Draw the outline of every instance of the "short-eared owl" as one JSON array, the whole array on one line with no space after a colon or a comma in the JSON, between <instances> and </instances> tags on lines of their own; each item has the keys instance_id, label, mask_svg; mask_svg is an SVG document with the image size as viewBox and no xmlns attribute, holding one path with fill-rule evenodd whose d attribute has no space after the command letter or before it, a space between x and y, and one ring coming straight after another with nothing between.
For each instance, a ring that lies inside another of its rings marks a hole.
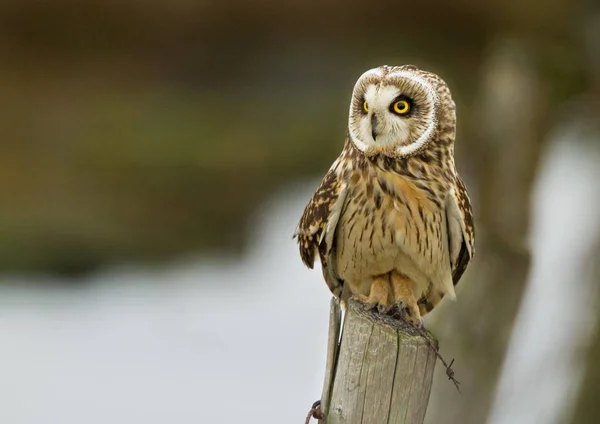
<instances>
[{"instance_id":1,"label":"short-eared owl","mask_svg":"<svg viewBox=\"0 0 600 424\"><path fill-rule=\"evenodd\" d=\"M446 83L435 74L408 65L399 67L383 66L365 72L358 80L354 88L350 105L348 131L343 151L331 167L303 213L296 232L303 262L312 269L316 253L320 256L324 277L333 294L346 300L349 295L384 313L396 304L410 315L416 325L421 326L421 317L432 310L444 295L455 299L455 288L474 252L474 232L471 207L465 187L455 168L453 147L456 123L455 104Z\"/></svg>"}]
</instances>

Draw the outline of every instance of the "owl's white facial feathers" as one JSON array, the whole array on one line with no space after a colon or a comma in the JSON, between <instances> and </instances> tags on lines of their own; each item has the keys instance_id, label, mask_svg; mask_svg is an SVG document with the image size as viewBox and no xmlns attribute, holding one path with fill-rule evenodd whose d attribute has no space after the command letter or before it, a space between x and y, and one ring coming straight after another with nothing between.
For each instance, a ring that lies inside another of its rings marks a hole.
<instances>
[{"instance_id":1,"label":"owl's white facial feathers","mask_svg":"<svg viewBox=\"0 0 600 424\"><path fill-rule=\"evenodd\" d=\"M388 156L401 157L409 156L421 150L430 140L434 134L437 125L436 114L436 109L438 102L437 94L429 82L416 73L409 70L396 70L388 73L385 66L367 71L360 77L355 86L350 107L349 122L349 131L351 140L358 149L369 156L382 153ZM400 96L405 96L412 100L414 112L406 116L399 116L390 110L392 104ZM372 119L374 115L377 119L377 136L375 140L372 135ZM362 105L365 101L368 106L368 112L362 111Z\"/></svg>"}]
</instances>

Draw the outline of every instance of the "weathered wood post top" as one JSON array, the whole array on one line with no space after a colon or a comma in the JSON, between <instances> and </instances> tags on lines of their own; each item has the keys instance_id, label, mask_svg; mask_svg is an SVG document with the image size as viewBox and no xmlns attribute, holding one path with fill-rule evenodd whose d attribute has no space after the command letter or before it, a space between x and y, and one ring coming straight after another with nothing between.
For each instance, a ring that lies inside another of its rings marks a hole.
<instances>
[{"instance_id":1,"label":"weathered wood post top","mask_svg":"<svg viewBox=\"0 0 600 424\"><path fill-rule=\"evenodd\" d=\"M351 300L346 311L341 339L338 344L341 315L338 301L332 298L331 307L327 366L321 403L321 408L328 424L423 424L429 399L436 359L436 354L432 347L437 348L437 341L425 331L429 341L410 324L373 311L366 311L360 303Z\"/></svg>"}]
</instances>

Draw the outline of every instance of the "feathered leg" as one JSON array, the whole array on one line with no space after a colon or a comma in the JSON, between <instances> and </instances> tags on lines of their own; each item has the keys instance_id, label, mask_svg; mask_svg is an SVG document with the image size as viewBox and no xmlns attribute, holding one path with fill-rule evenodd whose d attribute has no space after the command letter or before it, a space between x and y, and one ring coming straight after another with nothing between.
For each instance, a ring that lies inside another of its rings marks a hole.
<instances>
[{"instance_id":1,"label":"feathered leg","mask_svg":"<svg viewBox=\"0 0 600 424\"><path fill-rule=\"evenodd\" d=\"M419 308L417 304L417 300L414 295L412 287L412 283L410 279L394 270L390 274L394 302L400 310L406 308L414 325L418 328L422 327L422 320Z\"/></svg>"},{"instance_id":2,"label":"feathered leg","mask_svg":"<svg viewBox=\"0 0 600 424\"><path fill-rule=\"evenodd\" d=\"M389 274L374 277L370 290L369 296L358 294L356 296L358 300L365 304L367 309L377 308L380 313L385 313L393 306L391 292Z\"/></svg>"}]
</instances>

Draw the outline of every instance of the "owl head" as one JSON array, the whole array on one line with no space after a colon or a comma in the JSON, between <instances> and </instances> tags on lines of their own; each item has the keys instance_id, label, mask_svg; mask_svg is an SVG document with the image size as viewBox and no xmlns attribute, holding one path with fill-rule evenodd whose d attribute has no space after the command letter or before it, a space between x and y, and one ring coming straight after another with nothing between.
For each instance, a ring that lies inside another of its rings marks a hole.
<instances>
[{"instance_id":1,"label":"owl head","mask_svg":"<svg viewBox=\"0 0 600 424\"><path fill-rule=\"evenodd\" d=\"M368 156L383 155L395 158L408 157L417 154L443 138L446 143L454 141L455 121L455 106L447 86L437 75L419 69L411 65L397 67L383 66L366 71L358 80L354 88L349 113L349 138L356 148Z\"/></svg>"}]
</instances>

